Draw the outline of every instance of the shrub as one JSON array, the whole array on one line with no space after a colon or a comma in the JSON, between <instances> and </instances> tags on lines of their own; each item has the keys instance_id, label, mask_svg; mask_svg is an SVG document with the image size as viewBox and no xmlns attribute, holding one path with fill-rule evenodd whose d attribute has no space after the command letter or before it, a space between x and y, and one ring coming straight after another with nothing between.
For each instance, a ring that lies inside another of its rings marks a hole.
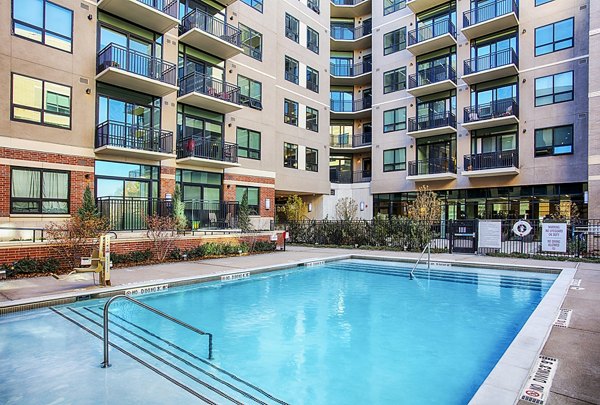
<instances>
[{"instance_id":1,"label":"shrub","mask_svg":"<svg viewBox=\"0 0 600 405\"><path fill-rule=\"evenodd\" d=\"M258 252L262 252L273 251L276 249L276 242L266 241L259 241L261 240L254 242L254 246L252 251Z\"/></svg>"},{"instance_id":2,"label":"shrub","mask_svg":"<svg viewBox=\"0 0 600 405\"><path fill-rule=\"evenodd\" d=\"M115 253L111 253L111 260L114 265L121 264L132 264L143 263L148 261L152 259L153 254L150 248L142 251L134 251L122 254Z\"/></svg>"},{"instance_id":3,"label":"shrub","mask_svg":"<svg viewBox=\"0 0 600 405\"><path fill-rule=\"evenodd\" d=\"M6 276L11 277L22 274L35 274L40 273L47 274L52 273L58 270L60 265L59 260L55 258L39 259L24 258L16 261L11 265L4 265L0 268L6 271Z\"/></svg>"}]
</instances>

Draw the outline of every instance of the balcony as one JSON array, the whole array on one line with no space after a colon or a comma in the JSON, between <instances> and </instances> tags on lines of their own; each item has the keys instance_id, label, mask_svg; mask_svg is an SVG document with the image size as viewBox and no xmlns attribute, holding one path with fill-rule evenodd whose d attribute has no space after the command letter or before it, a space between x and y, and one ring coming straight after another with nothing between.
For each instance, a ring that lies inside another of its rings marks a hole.
<instances>
[{"instance_id":1,"label":"balcony","mask_svg":"<svg viewBox=\"0 0 600 405\"><path fill-rule=\"evenodd\" d=\"M136 126L112 121L105 121L97 126L96 130L95 149L95 154L107 154L120 156L156 160L154 161L174 158L173 149L173 133L168 131L164 131Z\"/></svg>"},{"instance_id":2,"label":"balcony","mask_svg":"<svg viewBox=\"0 0 600 405\"><path fill-rule=\"evenodd\" d=\"M357 119L369 117L371 114L372 101L369 97L368 99L350 100L331 100L330 103L331 112L330 117L332 119Z\"/></svg>"},{"instance_id":3,"label":"balcony","mask_svg":"<svg viewBox=\"0 0 600 405\"><path fill-rule=\"evenodd\" d=\"M512 150L510 151L503 151L465 155L462 175L466 177L485 177L509 175L515 175L519 174L518 150Z\"/></svg>"},{"instance_id":4,"label":"balcony","mask_svg":"<svg viewBox=\"0 0 600 405\"><path fill-rule=\"evenodd\" d=\"M178 26L179 22L178 17L179 0L100 0L98 3L98 9L103 10L110 13L159 33L164 34L171 29Z\"/></svg>"},{"instance_id":5,"label":"balcony","mask_svg":"<svg viewBox=\"0 0 600 405\"><path fill-rule=\"evenodd\" d=\"M464 61L464 74L461 79L466 83L470 85L517 75L519 74L518 66L519 62L517 53L511 48L509 48L475 58L469 59Z\"/></svg>"},{"instance_id":6,"label":"balcony","mask_svg":"<svg viewBox=\"0 0 600 405\"><path fill-rule=\"evenodd\" d=\"M464 12L463 17L463 25L462 32L468 39L472 39L513 27L519 25L518 14L518 3L514 0L497 0L492 3L486 4Z\"/></svg>"},{"instance_id":7,"label":"balcony","mask_svg":"<svg viewBox=\"0 0 600 405\"><path fill-rule=\"evenodd\" d=\"M330 146L331 150L339 151L344 152L360 152L365 151L370 149L372 142L372 135L371 131L366 133L352 135L348 134L331 135Z\"/></svg>"},{"instance_id":8,"label":"balcony","mask_svg":"<svg viewBox=\"0 0 600 405\"><path fill-rule=\"evenodd\" d=\"M445 0L407 0L406 5L412 10L414 14L418 14L424 11L440 5L448 2Z\"/></svg>"},{"instance_id":9,"label":"balcony","mask_svg":"<svg viewBox=\"0 0 600 405\"><path fill-rule=\"evenodd\" d=\"M146 220L149 215L168 216L173 215L173 199L142 198L98 197L95 202L101 217L108 219L111 231L129 231L144 230L148 228ZM192 200L184 202L184 211L187 221L187 228L193 230L202 228L217 229L236 228L239 210L239 203L226 201Z\"/></svg>"},{"instance_id":10,"label":"balcony","mask_svg":"<svg viewBox=\"0 0 600 405\"><path fill-rule=\"evenodd\" d=\"M177 102L186 104L224 114L230 113L241 109L240 96L240 87L203 74L193 72L180 79L180 87Z\"/></svg>"},{"instance_id":11,"label":"balcony","mask_svg":"<svg viewBox=\"0 0 600 405\"><path fill-rule=\"evenodd\" d=\"M371 48L372 33L370 24L369 26L360 25L351 30L347 28L331 26L331 31L330 46L331 50L348 51L359 49L364 49Z\"/></svg>"},{"instance_id":12,"label":"balcony","mask_svg":"<svg viewBox=\"0 0 600 405\"><path fill-rule=\"evenodd\" d=\"M493 127L506 125L519 124L518 115L518 104L515 98L498 100L489 103L483 104L476 106L465 107L464 112L464 118L462 126L469 131L473 130Z\"/></svg>"},{"instance_id":13,"label":"balcony","mask_svg":"<svg viewBox=\"0 0 600 405\"><path fill-rule=\"evenodd\" d=\"M179 41L214 55L222 59L228 59L243 52L241 45L241 31L232 25L228 24L201 10L196 9L184 16L181 23Z\"/></svg>"},{"instance_id":14,"label":"balcony","mask_svg":"<svg viewBox=\"0 0 600 405\"><path fill-rule=\"evenodd\" d=\"M456 71L451 66L446 64L447 65L439 65L431 67L413 74L409 75L409 87L408 92L414 96L419 97L427 94L431 94L452 89L456 89Z\"/></svg>"},{"instance_id":15,"label":"balcony","mask_svg":"<svg viewBox=\"0 0 600 405\"><path fill-rule=\"evenodd\" d=\"M456 45L456 29L454 25L449 19L445 19L432 24L425 25L408 33L408 44L407 48L412 54L416 56L424 54L443 48Z\"/></svg>"},{"instance_id":16,"label":"balcony","mask_svg":"<svg viewBox=\"0 0 600 405\"><path fill-rule=\"evenodd\" d=\"M352 65L340 65L330 64L330 83L333 85L363 85L371 82L372 63L359 63Z\"/></svg>"},{"instance_id":17,"label":"balcony","mask_svg":"<svg viewBox=\"0 0 600 405\"><path fill-rule=\"evenodd\" d=\"M331 0L330 7L330 13L331 17L336 18L353 18L371 14L372 0Z\"/></svg>"},{"instance_id":18,"label":"balcony","mask_svg":"<svg viewBox=\"0 0 600 405\"><path fill-rule=\"evenodd\" d=\"M407 180L418 181L452 180L457 178L455 158L437 158L439 159L417 160L408 162L408 171Z\"/></svg>"},{"instance_id":19,"label":"balcony","mask_svg":"<svg viewBox=\"0 0 600 405\"><path fill-rule=\"evenodd\" d=\"M178 139L177 148L177 163L202 167L223 168L241 166L238 162L237 144L224 142L218 139L205 138L201 137L182 137Z\"/></svg>"},{"instance_id":20,"label":"balcony","mask_svg":"<svg viewBox=\"0 0 600 405\"><path fill-rule=\"evenodd\" d=\"M420 138L457 132L456 127L456 117L454 113L447 111L442 113L438 113L420 116L408 119L408 135L415 138Z\"/></svg>"},{"instance_id":21,"label":"balcony","mask_svg":"<svg viewBox=\"0 0 600 405\"><path fill-rule=\"evenodd\" d=\"M367 183L371 181L372 177L371 171L367 170L362 170L353 172L347 171L343 171L338 168L330 168L330 182L338 184L346 184Z\"/></svg>"},{"instance_id":22,"label":"balcony","mask_svg":"<svg viewBox=\"0 0 600 405\"><path fill-rule=\"evenodd\" d=\"M96 80L151 95L162 97L177 90L176 82L177 78L177 72L176 65L148 55L111 43L98 53L98 60Z\"/></svg>"}]
</instances>

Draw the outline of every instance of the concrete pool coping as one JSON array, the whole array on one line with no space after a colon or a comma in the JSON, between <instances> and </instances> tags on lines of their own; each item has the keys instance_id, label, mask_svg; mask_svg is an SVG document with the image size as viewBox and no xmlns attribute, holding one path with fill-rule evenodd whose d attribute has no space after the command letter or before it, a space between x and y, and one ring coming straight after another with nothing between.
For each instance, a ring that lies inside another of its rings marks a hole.
<instances>
[{"instance_id":1,"label":"concrete pool coping","mask_svg":"<svg viewBox=\"0 0 600 405\"><path fill-rule=\"evenodd\" d=\"M472 398L469 404L515 404L550 333L554 322L569 288L572 279L576 272L576 268L572 268L518 264L484 263L476 261L455 260L444 258L433 258L432 262L446 263L453 266L470 267L486 267L495 269L559 274L557 278L501 358ZM142 282L134 282L101 289L73 291L40 297L27 298L0 303L0 315L8 313L25 311L38 308L71 303L85 299L105 298L123 293L127 290L166 284L173 287L221 280L221 277L243 273L255 274L300 267L315 262L326 262L347 259L360 259L390 261L414 264L417 260L413 257L399 256L388 256L365 253L349 253L320 257L315 257L267 266L219 271L201 275L172 278L147 280ZM452 267L434 269L444 271L453 271Z\"/></svg>"}]
</instances>

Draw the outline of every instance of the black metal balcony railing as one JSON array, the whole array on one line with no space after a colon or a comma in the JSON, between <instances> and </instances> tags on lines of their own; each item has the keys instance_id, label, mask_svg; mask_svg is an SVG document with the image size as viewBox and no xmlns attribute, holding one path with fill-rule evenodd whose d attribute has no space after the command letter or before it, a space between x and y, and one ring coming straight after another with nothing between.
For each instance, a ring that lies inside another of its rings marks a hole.
<instances>
[{"instance_id":1,"label":"black metal balcony railing","mask_svg":"<svg viewBox=\"0 0 600 405\"><path fill-rule=\"evenodd\" d=\"M176 18L178 17L177 12L178 12L179 0L137 0L137 1L146 5L162 12L172 17Z\"/></svg>"},{"instance_id":2,"label":"black metal balcony railing","mask_svg":"<svg viewBox=\"0 0 600 405\"><path fill-rule=\"evenodd\" d=\"M518 117L518 104L515 98L511 98L509 99L505 99L497 100L492 102L464 108L464 123L474 122L479 121L503 117L512 116Z\"/></svg>"},{"instance_id":3,"label":"black metal balcony railing","mask_svg":"<svg viewBox=\"0 0 600 405\"><path fill-rule=\"evenodd\" d=\"M449 126L455 128L456 128L456 118L455 114L449 111L444 112L420 116L413 118L408 118L408 132L413 132L420 131Z\"/></svg>"},{"instance_id":4,"label":"black metal balcony railing","mask_svg":"<svg viewBox=\"0 0 600 405\"><path fill-rule=\"evenodd\" d=\"M348 148L366 146L372 144L372 132L368 132L364 133L351 135L345 134L331 135L331 147Z\"/></svg>"},{"instance_id":5,"label":"black metal balcony railing","mask_svg":"<svg viewBox=\"0 0 600 405\"><path fill-rule=\"evenodd\" d=\"M474 58L468 59L464 61L464 75L467 75L484 71L507 65L513 64L518 67L519 63L518 56L514 49L509 48Z\"/></svg>"},{"instance_id":6,"label":"black metal balcony railing","mask_svg":"<svg viewBox=\"0 0 600 405\"><path fill-rule=\"evenodd\" d=\"M448 18L431 24L427 24L409 32L408 35L408 46L414 45L446 34L450 34L456 39L456 29L454 24ZM420 25L424 24L421 21Z\"/></svg>"},{"instance_id":7,"label":"black metal balcony railing","mask_svg":"<svg viewBox=\"0 0 600 405\"><path fill-rule=\"evenodd\" d=\"M170 216L173 212L173 199L142 198L98 197L95 202L101 216L108 219L111 231L128 231L143 230L148 228L146 218L151 215ZM210 228L233 228L237 227L239 208L239 204L235 202L221 201L191 200L184 202L184 211L187 221L187 229Z\"/></svg>"},{"instance_id":8,"label":"black metal balcony railing","mask_svg":"<svg viewBox=\"0 0 600 405\"><path fill-rule=\"evenodd\" d=\"M241 45L241 31L236 27L214 17L214 16L199 9L194 9L182 18L180 29L181 34L193 29L197 29L219 38L235 46L240 47Z\"/></svg>"},{"instance_id":9,"label":"black metal balcony railing","mask_svg":"<svg viewBox=\"0 0 600 405\"><path fill-rule=\"evenodd\" d=\"M240 104L240 87L200 73L192 72L179 79L179 96L181 96L194 92L209 96L218 99L236 104Z\"/></svg>"},{"instance_id":10,"label":"black metal balcony railing","mask_svg":"<svg viewBox=\"0 0 600 405\"><path fill-rule=\"evenodd\" d=\"M203 137L182 137L178 139L177 146L177 159L193 157L213 160L231 163L237 163L238 161L237 144L225 142L221 140Z\"/></svg>"},{"instance_id":11,"label":"black metal balcony railing","mask_svg":"<svg viewBox=\"0 0 600 405\"><path fill-rule=\"evenodd\" d=\"M456 83L456 72L454 68L447 64L443 65L439 65L428 68L417 72L417 73L409 75L409 88L414 88L431 84L441 82L446 80L450 80Z\"/></svg>"},{"instance_id":12,"label":"black metal balcony railing","mask_svg":"<svg viewBox=\"0 0 600 405\"><path fill-rule=\"evenodd\" d=\"M456 173L456 165L455 158L439 158L435 159L408 161L408 175L412 176L433 174L452 173Z\"/></svg>"},{"instance_id":13,"label":"black metal balcony railing","mask_svg":"<svg viewBox=\"0 0 600 405\"><path fill-rule=\"evenodd\" d=\"M331 1L334 5L349 6L357 5L357 4L361 3L367 0L331 0Z\"/></svg>"},{"instance_id":14,"label":"black metal balcony railing","mask_svg":"<svg viewBox=\"0 0 600 405\"><path fill-rule=\"evenodd\" d=\"M341 170L338 168L330 168L330 183L345 184L371 182L372 175L370 170L362 170L353 172L345 170Z\"/></svg>"},{"instance_id":15,"label":"black metal balcony railing","mask_svg":"<svg viewBox=\"0 0 600 405\"><path fill-rule=\"evenodd\" d=\"M97 126L95 144L97 148L108 146L123 147L123 148L166 153L172 153L173 149L173 133L168 131L164 131L111 121L105 121Z\"/></svg>"},{"instance_id":16,"label":"black metal balcony railing","mask_svg":"<svg viewBox=\"0 0 600 405\"><path fill-rule=\"evenodd\" d=\"M111 43L98 53L98 59L97 74L109 68L115 68L173 85L176 85L177 75L176 65L162 60L162 59L154 57Z\"/></svg>"},{"instance_id":17,"label":"black metal balcony railing","mask_svg":"<svg viewBox=\"0 0 600 405\"><path fill-rule=\"evenodd\" d=\"M351 100L330 100L330 106L331 110L335 112L355 112L371 108L372 106L372 98L367 99Z\"/></svg>"},{"instance_id":18,"label":"black metal balcony railing","mask_svg":"<svg viewBox=\"0 0 600 405\"><path fill-rule=\"evenodd\" d=\"M361 75L372 71L372 63L368 62L369 63L359 63L351 65L330 64L330 71L331 75L335 76L344 77L352 77Z\"/></svg>"},{"instance_id":19,"label":"black metal balcony railing","mask_svg":"<svg viewBox=\"0 0 600 405\"><path fill-rule=\"evenodd\" d=\"M368 35L372 33L372 29L371 25L362 25L357 27L352 28L336 26L331 26L331 38L338 40L355 40L359 39L364 36Z\"/></svg>"},{"instance_id":20,"label":"black metal balcony railing","mask_svg":"<svg viewBox=\"0 0 600 405\"><path fill-rule=\"evenodd\" d=\"M490 20L513 12L518 16L518 3L514 0L495 0L497 1L480 6L474 8L464 12L463 15L463 28Z\"/></svg>"},{"instance_id":21,"label":"black metal balcony railing","mask_svg":"<svg viewBox=\"0 0 600 405\"><path fill-rule=\"evenodd\" d=\"M512 168L510 167L519 168L518 151L516 150L511 150L505 151L483 153L464 155L464 171L482 170L502 168Z\"/></svg>"}]
</instances>

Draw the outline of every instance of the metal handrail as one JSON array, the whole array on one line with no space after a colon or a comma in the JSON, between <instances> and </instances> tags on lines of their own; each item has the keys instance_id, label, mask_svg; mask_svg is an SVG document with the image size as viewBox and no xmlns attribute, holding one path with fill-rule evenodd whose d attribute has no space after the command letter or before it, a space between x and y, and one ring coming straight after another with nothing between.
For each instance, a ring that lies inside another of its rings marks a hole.
<instances>
[{"instance_id":1,"label":"metal handrail","mask_svg":"<svg viewBox=\"0 0 600 405\"><path fill-rule=\"evenodd\" d=\"M207 335L209 340L208 347L208 359L212 359L213 334L205 332L169 315L166 314L140 301L124 295L118 295L109 299L104 306L103 315L103 335L104 357L103 363L101 364L102 368L110 367L109 356L109 307L115 300L123 298L162 317L188 329L200 335Z\"/></svg>"},{"instance_id":2,"label":"metal handrail","mask_svg":"<svg viewBox=\"0 0 600 405\"><path fill-rule=\"evenodd\" d=\"M422 251L420 256L409 274L409 279L412 280L414 279L414 272L425 252L427 250L428 254L427 259L427 263L428 267L427 268L429 272L430 270L430 264L431 246L431 242L429 242Z\"/></svg>"}]
</instances>

